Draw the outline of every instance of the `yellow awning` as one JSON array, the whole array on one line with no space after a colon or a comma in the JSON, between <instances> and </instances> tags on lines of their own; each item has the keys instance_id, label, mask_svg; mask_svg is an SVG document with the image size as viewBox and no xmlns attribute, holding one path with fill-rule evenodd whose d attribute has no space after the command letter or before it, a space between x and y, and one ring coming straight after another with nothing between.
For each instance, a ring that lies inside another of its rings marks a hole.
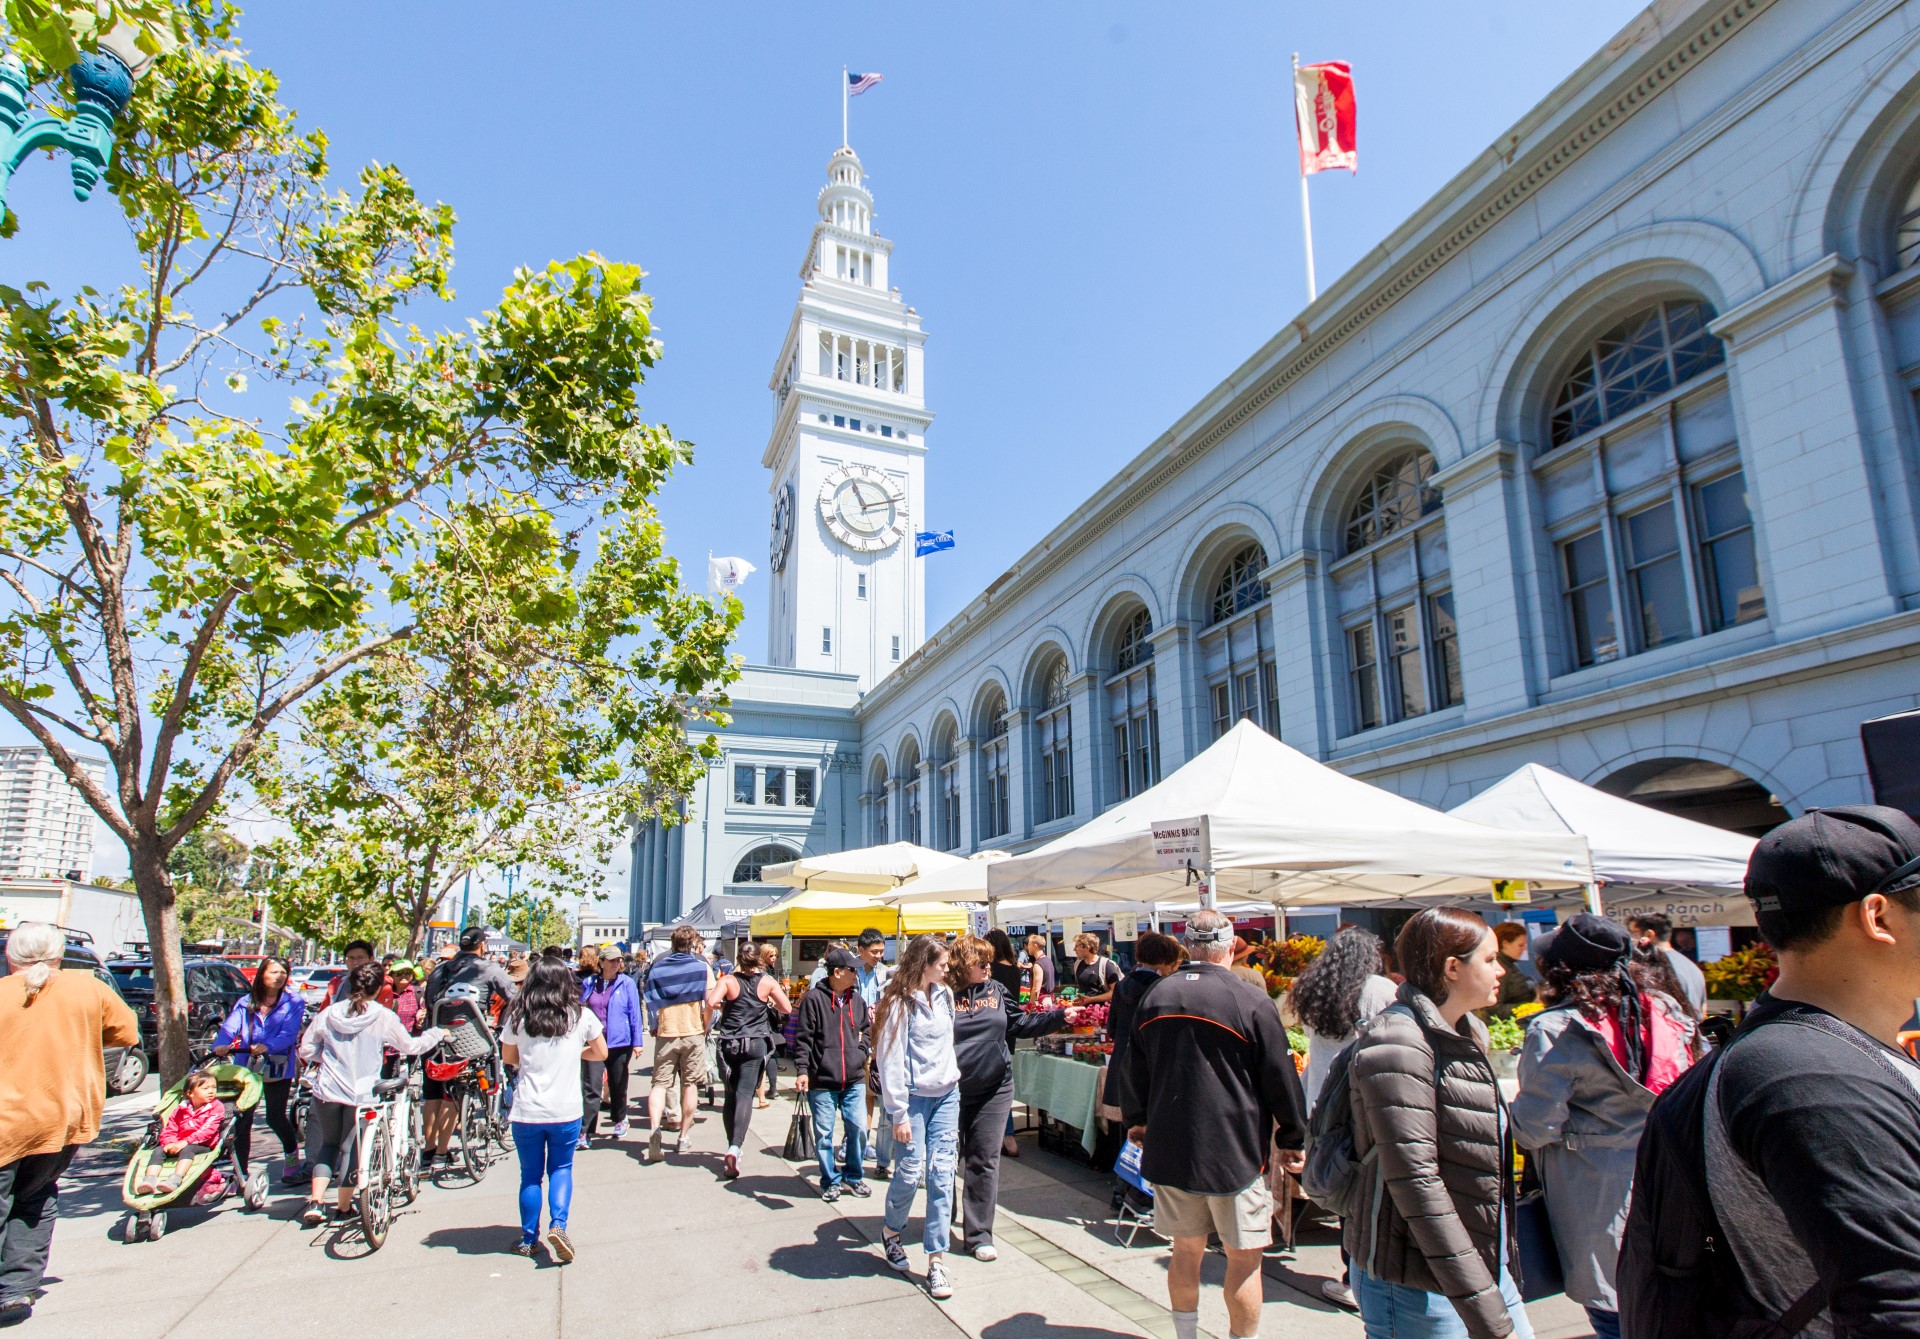
<instances>
[{"instance_id":1,"label":"yellow awning","mask_svg":"<svg viewBox=\"0 0 1920 1339\"><path fill-rule=\"evenodd\" d=\"M798 938L853 938L869 927L890 935L964 931L969 923L966 911L946 903L928 903L898 909L872 898L852 894L802 890L751 917L748 930L757 938L777 938L788 934Z\"/></svg>"}]
</instances>

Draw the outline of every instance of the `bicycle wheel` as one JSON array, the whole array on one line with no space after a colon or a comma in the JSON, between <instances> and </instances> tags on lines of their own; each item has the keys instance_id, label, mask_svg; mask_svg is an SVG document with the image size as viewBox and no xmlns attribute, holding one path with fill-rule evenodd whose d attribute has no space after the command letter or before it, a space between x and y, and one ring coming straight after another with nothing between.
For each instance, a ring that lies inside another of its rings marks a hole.
<instances>
[{"instance_id":1,"label":"bicycle wheel","mask_svg":"<svg viewBox=\"0 0 1920 1339\"><path fill-rule=\"evenodd\" d=\"M513 1152L514 1148L510 1113L502 1109L500 1091L497 1087L489 1096L488 1107L489 1116L493 1137L502 1155Z\"/></svg>"},{"instance_id":2,"label":"bicycle wheel","mask_svg":"<svg viewBox=\"0 0 1920 1339\"><path fill-rule=\"evenodd\" d=\"M477 1181L483 1176L491 1160L490 1140L491 1136L484 1106L477 1091L471 1086L464 1092L461 1104L459 1132L464 1165L470 1177Z\"/></svg>"},{"instance_id":3,"label":"bicycle wheel","mask_svg":"<svg viewBox=\"0 0 1920 1339\"><path fill-rule=\"evenodd\" d=\"M389 1120L384 1117L375 1123L367 1161L367 1173L359 1194L359 1217L363 1232L371 1248L377 1250L383 1245L392 1219L393 1169L392 1138Z\"/></svg>"},{"instance_id":4,"label":"bicycle wheel","mask_svg":"<svg viewBox=\"0 0 1920 1339\"><path fill-rule=\"evenodd\" d=\"M422 1177L420 1169L421 1150L425 1147L422 1110L419 1102L409 1102L409 1136L397 1161L398 1189L405 1203L410 1204L417 1199Z\"/></svg>"}]
</instances>

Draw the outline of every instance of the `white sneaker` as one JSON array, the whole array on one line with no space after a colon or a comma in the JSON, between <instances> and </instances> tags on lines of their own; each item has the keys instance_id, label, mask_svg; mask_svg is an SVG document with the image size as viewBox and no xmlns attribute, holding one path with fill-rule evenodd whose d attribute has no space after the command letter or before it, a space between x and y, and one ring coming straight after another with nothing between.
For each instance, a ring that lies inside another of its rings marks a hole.
<instances>
[{"instance_id":1,"label":"white sneaker","mask_svg":"<svg viewBox=\"0 0 1920 1339\"><path fill-rule=\"evenodd\" d=\"M1357 1302L1349 1285L1338 1279L1324 1280L1321 1286L1322 1296L1328 1301L1347 1310L1357 1310Z\"/></svg>"},{"instance_id":2,"label":"white sneaker","mask_svg":"<svg viewBox=\"0 0 1920 1339\"><path fill-rule=\"evenodd\" d=\"M996 1247L989 1243L983 1243L973 1248L971 1255L977 1262L992 1262L998 1259Z\"/></svg>"},{"instance_id":3,"label":"white sneaker","mask_svg":"<svg viewBox=\"0 0 1920 1339\"><path fill-rule=\"evenodd\" d=\"M926 1275L926 1286L929 1296L936 1300L944 1300L952 1297L952 1286L943 1262L936 1261L930 1263Z\"/></svg>"},{"instance_id":4,"label":"white sneaker","mask_svg":"<svg viewBox=\"0 0 1920 1339\"><path fill-rule=\"evenodd\" d=\"M629 1124L627 1120L623 1119L614 1123L610 1131L611 1137L615 1139L623 1139L629 1134Z\"/></svg>"}]
</instances>

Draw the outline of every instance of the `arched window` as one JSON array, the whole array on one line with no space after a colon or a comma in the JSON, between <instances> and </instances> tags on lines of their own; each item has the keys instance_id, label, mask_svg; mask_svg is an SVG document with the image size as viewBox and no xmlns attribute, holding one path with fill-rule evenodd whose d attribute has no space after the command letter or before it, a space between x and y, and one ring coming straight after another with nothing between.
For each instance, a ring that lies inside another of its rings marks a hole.
<instances>
[{"instance_id":1,"label":"arched window","mask_svg":"<svg viewBox=\"0 0 1920 1339\"><path fill-rule=\"evenodd\" d=\"M1151 659L1154 653L1154 646L1151 640L1152 626L1151 614L1144 607L1134 613L1123 628L1115 652L1115 670L1121 672L1135 669Z\"/></svg>"},{"instance_id":2,"label":"arched window","mask_svg":"<svg viewBox=\"0 0 1920 1339\"><path fill-rule=\"evenodd\" d=\"M1390 459L1362 488L1347 513L1345 533L1345 553L1352 554L1409 527L1440 508L1439 492L1428 483L1435 469L1433 458L1426 451L1414 450Z\"/></svg>"},{"instance_id":3,"label":"arched window","mask_svg":"<svg viewBox=\"0 0 1920 1339\"><path fill-rule=\"evenodd\" d=\"M1046 822L1070 817L1073 812L1071 745L1071 714L1068 665L1064 656L1057 656L1042 680L1041 700L1035 728L1041 784L1039 821Z\"/></svg>"},{"instance_id":4,"label":"arched window","mask_svg":"<svg viewBox=\"0 0 1920 1339\"><path fill-rule=\"evenodd\" d=\"M1553 552L1563 633L1559 669L1573 671L1762 618L1765 613L1732 403L1723 371L1725 348L1706 328L1714 310L1698 298L1674 298L1640 308L1588 348L1549 399L1550 448L1535 459L1533 473Z\"/></svg>"},{"instance_id":5,"label":"arched window","mask_svg":"<svg viewBox=\"0 0 1920 1339\"><path fill-rule=\"evenodd\" d=\"M1560 447L1725 363L1724 345L1705 328L1715 314L1709 305L1695 298L1660 302L1637 311L1607 331L1579 356L1553 398L1548 430L1551 446Z\"/></svg>"},{"instance_id":6,"label":"arched window","mask_svg":"<svg viewBox=\"0 0 1920 1339\"><path fill-rule=\"evenodd\" d=\"M1278 737L1280 728L1273 632L1266 585L1261 575L1268 563L1263 547L1256 542L1242 547L1229 558L1212 586L1208 625L1199 640L1214 737L1219 739L1238 719L1250 719Z\"/></svg>"},{"instance_id":7,"label":"arched window","mask_svg":"<svg viewBox=\"0 0 1920 1339\"><path fill-rule=\"evenodd\" d=\"M922 843L922 800L919 767L920 758L917 743L910 739L901 747L898 763L902 809L900 836L902 840L916 844Z\"/></svg>"},{"instance_id":8,"label":"arched window","mask_svg":"<svg viewBox=\"0 0 1920 1339\"><path fill-rule=\"evenodd\" d=\"M955 747L957 730L951 718L947 718L935 731L931 756L938 780L937 801L933 827L934 845L942 851L955 851L961 847L961 814L959 765Z\"/></svg>"},{"instance_id":9,"label":"arched window","mask_svg":"<svg viewBox=\"0 0 1920 1339\"><path fill-rule=\"evenodd\" d=\"M876 762L872 775L872 785L869 795L870 807L872 811L873 843L877 845L887 844L891 839L888 788L888 771L885 760Z\"/></svg>"},{"instance_id":10,"label":"arched window","mask_svg":"<svg viewBox=\"0 0 1920 1339\"><path fill-rule=\"evenodd\" d=\"M1412 447L1392 455L1362 483L1344 511L1344 556L1330 569L1347 673L1345 733L1354 733L1459 704L1463 697L1440 494L1430 483L1436 463L1426 450Z\"/></svg>"},{"instance_id":11,"label":"arched window","mask_svg":"<svg viewBox=\"0 0 1920 1339\"><path fill-rule=\"evenodd\" d=\"M1268 594L1261 574L1268 564L1262 546L1256 543L1244 547L1232 556L1213 586L1209 623L1221 622L1265 600Z\"/></svg>"},{"instance_id":12,"label":"arched window","mask_svg":"<svg viewBox=\"0 0 1920 1339\"><path fill-rule=\"evenodd\" d=\"M1920 179L1916 179L1910 188L1895 226L1894 245L1898 268L1905 269L1920 261Z\"/></svg>"},{"instance_id":13,"label":"arched window","mask_svg":"<svg viewBox=\"0 0 1920 1339\"><path fill-rule=\"evenodd\" d=\"M735 884L760 883L763 868L769 865L788 862L796 858L796 851L776 843L769 843L754 847L745 854L736 865L731 882Z\"/></svg>"},{"instance_id":14,"label":"arched window","mask_svg":"<svg viewBox=\"0 0 1920 1339\"><path fill-rule=\"evenodd\" d=\"M1007 735L1007 703L1005 697L996 687L981 706L979 730L982 740L979 750L980 796L980 838L984 840L1005 836L1011 829L1009 746Z\"/></svg>"},{"instance_id":15,"label":"arched window","mask_svg":"<svg viewBox=\"0 0 1920 1339\"><path fill-rule=\"evenodd\" d=\"M1148 788L1159 781L1159 751L1155 670L1151 615L1143 606L1124 621L1114 645L1113 672L1106 681L1107 713L1113 744L1113 798L1120 801Z\"/></svg>"}]
</instances>

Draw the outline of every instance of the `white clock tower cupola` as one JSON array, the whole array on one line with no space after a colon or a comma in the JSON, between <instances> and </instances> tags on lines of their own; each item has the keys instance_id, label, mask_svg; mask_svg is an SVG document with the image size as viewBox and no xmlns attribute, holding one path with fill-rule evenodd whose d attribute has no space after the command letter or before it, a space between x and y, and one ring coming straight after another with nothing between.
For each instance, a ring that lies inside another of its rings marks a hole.
<instances>
[{"instance_id":1,"label":"white clock tower cupola","mask_svg":"<svg viewBox=\"0 0 1920 1339\"><path fill-rule=\"evenodd\" d=\"M859 158L844 145L833 154L801 273L803 286L773 374L773 427L762 463L771 471L771 602L768 660L771 665L856 674L867 689L917 649L924 637L924 584L913 550L915 529L923 527L925 432L931 420L923 395L924 336L918 315L888 282L892 244L874 231L873 203Z\"/></svg>"}]
</instances>

